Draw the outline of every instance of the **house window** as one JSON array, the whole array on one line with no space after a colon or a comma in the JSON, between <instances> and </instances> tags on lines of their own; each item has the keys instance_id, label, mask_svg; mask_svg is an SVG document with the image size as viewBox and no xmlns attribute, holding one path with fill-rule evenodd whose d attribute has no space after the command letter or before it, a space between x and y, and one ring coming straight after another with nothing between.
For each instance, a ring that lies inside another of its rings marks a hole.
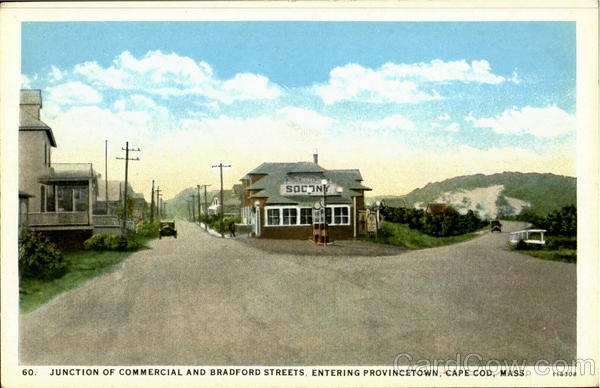
<instances>
[{"instance_id":1,"label":"house window","mask_svg":"<svg viewBox=\"0 0 600 388\"><path fill-rule=\"evenodd\" d=\"M283 208L283 225L296 225L297 223L297 209L293 208Z\"/></svg>"},{"instance_id":2,"label":"house window","mask_svg":"<svg viewBox=\"0 0 600 388\"><path fill-rule=\"evenodd\" d=\"M267 225L279 225L280 223L280 209L267 209Z\"/></svg>"},{"instance_id":3,"label":"house window","mask_svg":"<svg viewBox=\"0 0 600 388\"><path fill-rule=\"evenodd\" d=\"M329 207L327 207L326 210L326 223L330 225L333 224L332 219L332 209Z\"/></svg>"},{"instance_id":4,"label":"house window","mask_svg":"<svg viewBox=\"0 0 600 388\"><path fill-rule=\"evenodd\" d=\"M304 225L308 225L312 224L313 220L312 214L313 210L314 209L308 208L301 208L300 211L300 224Z\"/></svg>"},{"instance_id":5,"label":"house window","mask_svg":"<svg viewBox=\"0 0 600 388\"><path fill-rule=\"evenodd\" d=\"M48 163L48 156L47 145L48 144L44 143L44 164L47 165Z\"/></svg>"},{"instance_id":6,"label":"house window","mask_svg":"<svg viewBox=\"0 0 600 388\"><path fill-rule=\"evenodd\" d=\"M343 225L348 225L349 223L349 211L348 207L335 207L334 209L333 207L334 213L334 224Z\"/></svg>"}]
</instances>

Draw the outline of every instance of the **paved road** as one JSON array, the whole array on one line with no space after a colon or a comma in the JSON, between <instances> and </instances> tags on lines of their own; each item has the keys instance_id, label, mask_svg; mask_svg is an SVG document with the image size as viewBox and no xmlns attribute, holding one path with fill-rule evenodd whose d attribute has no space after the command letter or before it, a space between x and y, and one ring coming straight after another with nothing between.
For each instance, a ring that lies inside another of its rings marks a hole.
<instances>
[{"instance_id":1,"label":"paved road","mask_svg":"<svg viewBox=\"0 0 600 388\"><path fill-rule=\"evenodd\" d=\"M43 307L21 317L20 361L27 364L120 365L160 364L200 365L391 365L397 353L410 353L414 358L456 359L456 354L478 353L485 359L554 359L575 357L576 340L576 265L535 259L506 249L507 234L486 234L473 240L456 245L380 257L298 256L265 253L236 240L225 240L209 236L193 225L181 223L179 227L180 238L156 240L151 243L152 249L135 253L117 270L58 297ZM514 223L505 223L505 229L520 227Z\"/></svg>"}]
</instances>

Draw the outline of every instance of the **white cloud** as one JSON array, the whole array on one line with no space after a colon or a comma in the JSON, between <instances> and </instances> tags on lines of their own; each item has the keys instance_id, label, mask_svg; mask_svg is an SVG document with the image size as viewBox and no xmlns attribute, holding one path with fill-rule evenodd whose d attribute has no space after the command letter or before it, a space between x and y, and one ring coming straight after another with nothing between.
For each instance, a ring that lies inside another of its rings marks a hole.
<instances>
[{"instance_id":1,"label":"white cloud","mask_svg":"<svg viewBox=\"0 0 600 388\"><path fill-rule=\"evenodd\" d=\"M438 116L437 119L438 120L444 121L448 121L452 119L451 118L448 114L443 114L445 115Z\"/></svg>"},{"instance_id":2,"label":"white cloud","mask_svg":"<svg viewBox=\"0 0 600 388\"><path fill-rule=\"evenodd\" d=\"M458 132L460 129L460 124L456 122L451 123L451 124L444 128L445 131L452 132Z\"/></svg>"},{"instance_id":3,"label":"white cloud","mask_svg":"<svg viewBox=\"0 0 600 388\"><path fill-rule=\"evenodd\" d=\"M23 74L21 74L21 88L24 89L29 89L32 87L32 83L36 81L38 77L36 73L33 77L28 77L27 75Z\"/></svg>"},{"instance_id":4,"label":"white cloud","mask_svg":"<svg viewBox=\"0 0 600 388\"><path fill-rule=\"evenodd\" d=\"M473 127L486 128L490 128L495 132L501 134L530 134L539 137L550 137L562 135L575 130L576 126L576 119L574 114L570 114L555 106L551 106L543 108L537 108L526 106L520 109L514 107L510 110L506 110L501 114L494 117L476 119L472 115L468 115L464 120L472 123Z\"/></svg>"},{"instance_id":5,"label":"white cloud","mask_svg":"<svg viewBox=\"0 0 600 388\"><path fill-rule=\"evenodd\" d=\"M57 104L95 104L102 101L102 95L93 88L76 80L75 82L70 82L47 88L47 99Z\"/></svg>"},{"instance_id":6,"label":"white cloud","mask_svg":"<svg viewBox=\"0 0 600 388\"><path fill-rule=\"evenodd\" d=\"M506 81L505 77L499 76L492 73L490 63L485 60L473 61L469 64L466 60L454 61L444 61L435 59L428 63L421 62L414 64L401 64L387 63L382 66L380 71L388 77L393 77L407 79L413 79L417 81L434 82L460 81L493 84L497 84Z\"/></svg>"},{"instance_id":7,"label":"white cloud","mask_svg":"<svg viewBox=\"0 0 600 388\"><path fill-rule=\"evenodd\" d=\"M370 121L366 121L358 122L357 124L364 127L368 129L376 130L387 129L396 129L401 130L412 131L416 129L415 123L410 120L399 114L395 114L384 118L380 120Z\"/></svg>"},{"instance_id":8,"label":"white cloud","mask_svg":"<svg viewBox=\"0 0 600 388\"><path fill-rule=\"evenodd\" d=\"M330 104L341 101L360 101L374 103L383 103L387 102L400 103L418 102L438 99L442 98L437 91L420 89L426 84L456 81L495 84L504 82L508 79L492 73L490 64L485 60L473 61L469 64L465 60L445 62L441 60L434 60L428 63L404 64L386 63L378 69L373 69L352 63L332 69L327 83L312 86L312 91L321 98L326 104Z\"/></svg>"},{"instance_id":9,"label":"white cloud","mask_svg":"<svg viewBox=\"0 0 600 388\"><path fill-rule=\"evenodd\" d=\"M155 101L152 99L142 95L136 94L128 97L129 98L116 100L114 104L114 108L118 111L123 111L129 109L157 109L158 107Z\"/></svg>"},{"instance_id":10,"label":"white cloud","mask_svg":"<svg viewBox=\"0 0 600 388\"><path fill-rule=\"evenodd\" d=\"M54 66L52 66L49 75L51 83L52 82L60 81L63 77L64 75L62 71L61 73L61 70Z\"/></svg>"},{"instance_id":11,"label":"white cloud","mask_svg":"<svg viewBox=\"0 0 600 388\"><path fill-rule=\"evenodd\" d=\"M331 127L338 120L321 115L313 110L294 107L288 106L277 111L277 115L283 118L287 122L292 125L312 129L323 130Z\"/></svg>"},{"instance_id":12,"label":"white cloud","mask_svg":"<svg viewBox=\"0 0 600 388\"><path fill-rule=\"evenodd\" d=\"M312 90L327 104L343 101L361 101L375 103L393 102L398 103L418 102L432 100L441 98L437 92L433 91L429 93L418 90L418 86L415 82L387 77L383 72L353 64L331 69L329 83L314 86Z\"/></svg>"},{"instance_id":13,"label":"white cloud","mask_svg":"<svg viewBox=\"0 0 600 388\"><path fill-rule=\"evenodd\" d=\"M74 73L81 75L99 86L125 90L137 90L159 95L165 98L172 96L193 95L202 96L228 104L241 100L274 99L283 94L283 90L267 78L261 75L246 73L240 73L228 80L218 79L213 73L211 66L205 62L197 62L190 58L173 53L165 54L158 50L148 52L142 57L138 59L127 51L120 54L109 67L103 67L95 62L88 62L75 66Z\"/></svg>"}]
</instances>

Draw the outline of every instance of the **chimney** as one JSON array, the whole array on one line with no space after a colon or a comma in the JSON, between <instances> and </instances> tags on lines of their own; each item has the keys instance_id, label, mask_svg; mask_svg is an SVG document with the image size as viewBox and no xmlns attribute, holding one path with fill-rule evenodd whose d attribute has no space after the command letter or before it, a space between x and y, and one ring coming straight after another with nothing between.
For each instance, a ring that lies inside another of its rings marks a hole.
<instances>
[{"instance_id":1,"label":"chimney","mask_svg":"<svg viewBox=\"0 0 600 388\"><path fill-rule=\"evenodd\" d=\"M313 160L315 164L318 164L318 153L314 153L313 156Z\"/></svg>"}]
</instances>

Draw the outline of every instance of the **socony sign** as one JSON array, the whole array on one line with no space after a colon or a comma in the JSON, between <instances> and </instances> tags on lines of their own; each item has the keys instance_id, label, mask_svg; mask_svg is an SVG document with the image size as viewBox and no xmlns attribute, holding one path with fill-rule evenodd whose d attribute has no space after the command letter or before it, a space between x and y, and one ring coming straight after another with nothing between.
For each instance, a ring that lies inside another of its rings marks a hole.
<instances>
[{"instance_id":1,"label":"socony sign","mask_svg":"<svg viewBox=\"0 0 600 388\"><path fill-rule=\"evenodd\" d=\"M334 183L329 183L325 185L321 184L319 179L308 179L296 178L296 179L288 181L280 186L280 194L284 196L297 195L307 195L322 196L325 188L326 195L332 195L339 194L337 189L339 186Z\"/></svg>"}]
</instances>

